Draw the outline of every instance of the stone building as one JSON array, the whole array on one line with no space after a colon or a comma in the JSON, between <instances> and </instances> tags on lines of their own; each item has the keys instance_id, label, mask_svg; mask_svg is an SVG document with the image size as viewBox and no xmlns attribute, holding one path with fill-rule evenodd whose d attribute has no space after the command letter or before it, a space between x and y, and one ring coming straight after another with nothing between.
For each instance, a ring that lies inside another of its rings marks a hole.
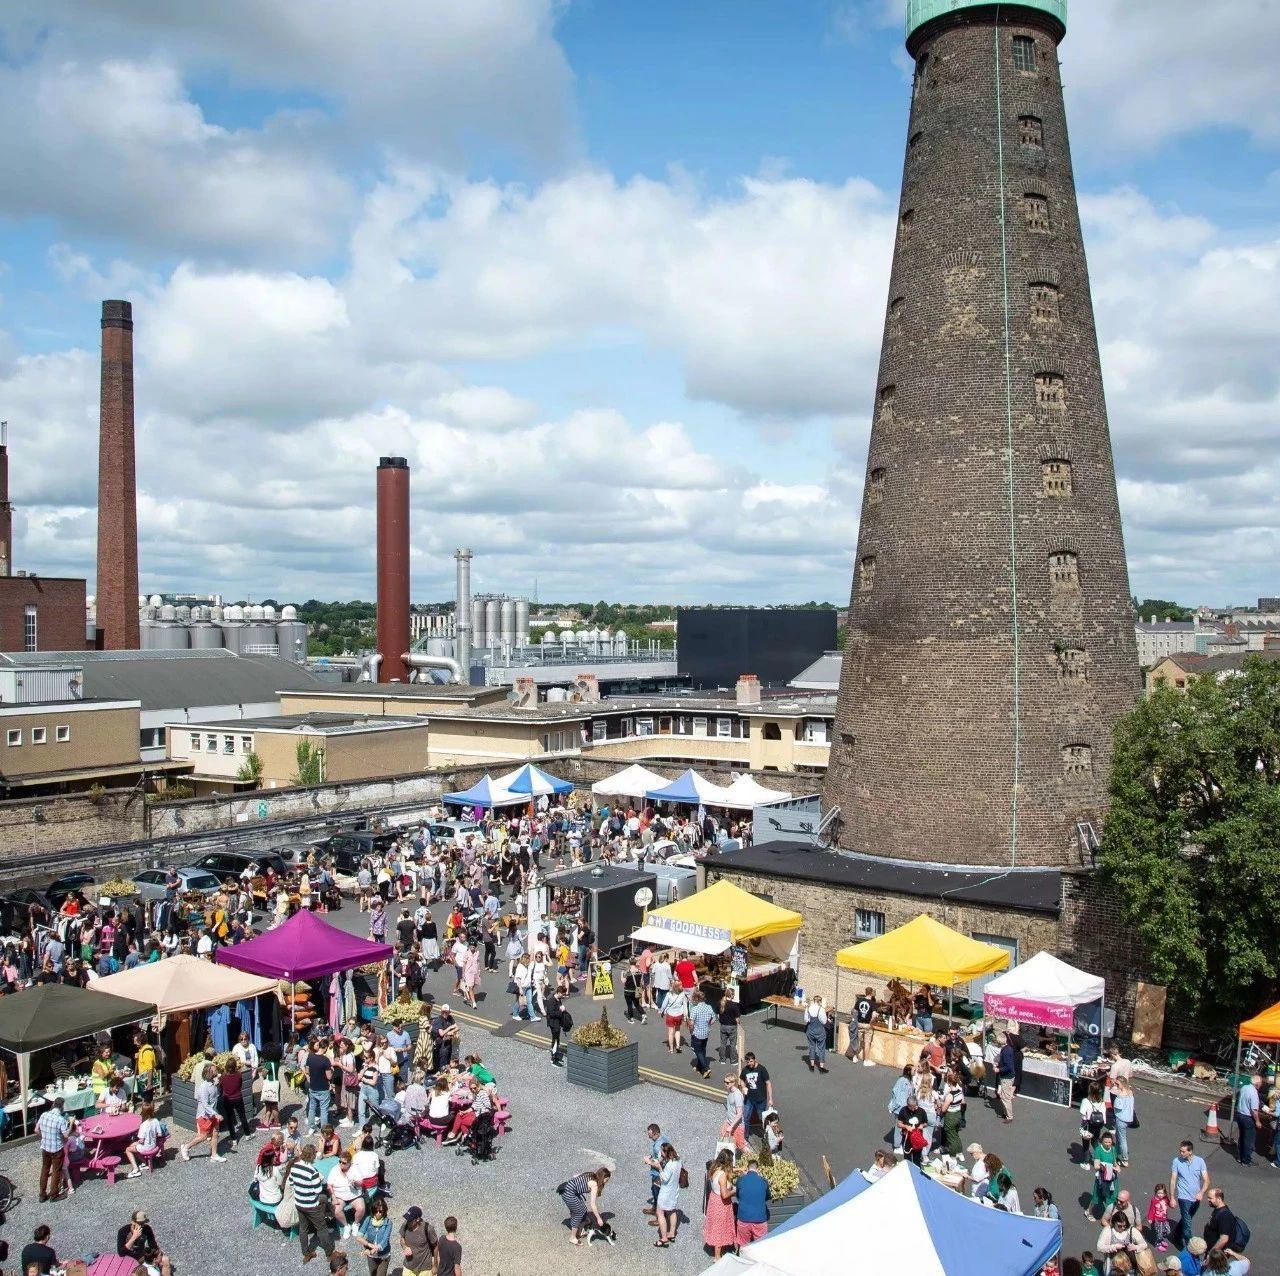
<instances>
[{"instance_id":1,"label":"stone building","mask_svg":"<svg viewBox=\"0 0 1280 1276\"><path fill-rule=\"evenodd\" d=\"M967 0L910 0L907 45L915 66L902 195L877 386L836 724L824 803L841 849L908 860L1008 866L1080 864L1104 817L1113 724L1133 705L1140 687L1131 605L1094 321L1069 149L1057 50L1065 31L1065 0L996 4Z\"/></svg>"}]
</instances>

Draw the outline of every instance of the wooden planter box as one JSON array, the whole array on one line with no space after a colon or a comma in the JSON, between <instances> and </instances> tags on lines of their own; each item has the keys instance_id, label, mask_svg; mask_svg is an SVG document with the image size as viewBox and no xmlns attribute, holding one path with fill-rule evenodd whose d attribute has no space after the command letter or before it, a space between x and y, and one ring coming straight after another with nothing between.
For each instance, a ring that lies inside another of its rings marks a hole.
<instances>
[{"instance_id":1,"label":"wooden planter box","mask_svg":"<svg viewBox=\"0 0 1280 1276\"><path fill-rule=\"evenodd\" d=\"M570 1082L605 1093L616 1093L639 1083L639 1048L637 1041L618 1048L607 1050L594 1047L583 1047L570 1040L567 1044L567 1077Z\"/></svg>"},{"instance_id":2,"label":"wooden planter box","mask_svg":"<svg viewBox=\"0 0 1280 1276\"><path fill-rule=\"evenodd\" d=\"M778 1200L768 1200L768 1225L771 1232L805 1208L808 1202L803 1192L796 1191Z\"/></svg>"},{"instance_id":3,"label":"wooden planter box","mask_svg":"<svg viewBox=\"0 0 1280 1276\"><path fill-rule=\"evenodd\" d=\"M405 1032L410 1038L411 1042L415 1047L423 1027L423 1020L406 1020L402 1025ZM372 1026L379 1035L385 1035L392 1030L392 1021L380 1018L374 1020Z\"/></svg>"},{"instance_id":4,"label":"wooden planter box","mask_svg":"<svg viewBox=\"0 0 1280 1276\"><path fill-rule=\"evenodd\" d=\"M170 1118L172 1123L193 1131L196 1129L196 1103L194 1097L194 1082L183 1080L175 1075L171 1080L170 1107ZM243 1097L245 1109L251 1124L255 1121L258 1111L257 1097L249 1090L249 1078L247 1078Z\"/></svg>"}]
</instances>

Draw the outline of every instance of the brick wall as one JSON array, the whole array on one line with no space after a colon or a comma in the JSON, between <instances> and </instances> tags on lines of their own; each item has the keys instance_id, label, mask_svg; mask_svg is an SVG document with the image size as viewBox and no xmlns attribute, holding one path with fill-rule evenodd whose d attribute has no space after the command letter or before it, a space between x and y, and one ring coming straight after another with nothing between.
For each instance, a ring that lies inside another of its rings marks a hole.
<instances>
[{"instance_id":1,"label":"brick wall","mask_svg":"<svg viewBox=\"0 0 1280 1276\"><path fill-rule=\"evenodd\" d=\"M27 606L36 606L37 634L36 649L42 651L80 651L86 648L86 582L82 579L53 578L12 576L0 578L0 651L21 652L25 650L25 615Z\"/></svg>"},{"instance_id":2,"label":"brick wall","mask_svg":"<svg viewBox=\"0 0 1280 1276\"><path fill-rule=\"evenodd\" d=\"M81 847L134 841L145 836L144 804L141 797L131 790L109 793L96 801L80 796L27 799L0 803L0 862Z\"/></svg>"}]
</instances>

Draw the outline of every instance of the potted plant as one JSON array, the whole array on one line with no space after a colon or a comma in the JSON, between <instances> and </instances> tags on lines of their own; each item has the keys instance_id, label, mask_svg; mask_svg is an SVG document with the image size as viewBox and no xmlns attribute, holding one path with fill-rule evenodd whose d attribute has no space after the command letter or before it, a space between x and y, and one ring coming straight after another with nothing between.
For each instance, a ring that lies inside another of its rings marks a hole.
<instances>
[{"instance_id":1,"label":"potted plant","mask_svg":"<svg viewBox=\"0 0 1280 1276\"><path fill-rule=\"evenodd\" d=\"M771 1230L793 1217L808 1203L802 1187L798 1165L793 1161L770 1153L765 1145L758 1154L758 1170L769 1186L769 1226ZM740 1157L731 1176L735 1179L746 1171L746 1161Z\"/></svg>"},{"instance_id":2,"label":"potted plant","mask_svg":"<svg viewBox=\"0 0 1280 1276\"><path fill-rule=\"evenodd\" d=\"M566 1057L568 1081L605 1093L615 1093L639 1083L639 1043L630 1041L625 1033L609 1025L607 1006L602 1008L599 1020L579 1026L570 1033Z\"/></svg>"},{"instance_id":3,"label":"potted plant","mask_svg":"<svg viewBox=\"0 0 1280 1276\"><path fill-rule=\"evenodd\" d=\"M213 1063L220 1073L228 1059L233 1057L231 1052L221 1052L210 1056L202 1051L187 1057L170 1079L170 1115L174 1124L194 1131L196 1127L196 1105L194 1093L195 1086L200 1078L200 1072L206 1063ZM252 1091L252 1076L245 1072L243 1096L246 1112L251 1122L257 1117L257 1101Z\"/></svg>"}]
</instances>

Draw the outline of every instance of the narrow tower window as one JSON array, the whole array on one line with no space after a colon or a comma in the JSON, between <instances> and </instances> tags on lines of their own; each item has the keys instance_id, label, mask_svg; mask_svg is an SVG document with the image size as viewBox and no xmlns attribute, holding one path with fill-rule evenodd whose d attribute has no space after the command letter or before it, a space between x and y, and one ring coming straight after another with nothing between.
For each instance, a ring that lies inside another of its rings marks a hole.
<instances>
[{"instance_id":1,"label":"narrow tower window","mask_svg":"<svg viewBox=\"0 0 1280 1276\"><path fill-rule=\"evenodd\" d=\"M1053 592L1061 594L1072 594L1079 592L1078 556L1072 551L1061 551L1050 554L1049 559L1050 580Z\"/></svg>"},{"instance_id":2,"label":"narrow tower window","mask_svg":"<svg viewBox=\"0 0 1280 1276\"><path fill-rule=\"evenodd\" d=\"M908 149L914 149L922 139L923 135L923 131L917 131L912 133L908 140Z\"/></svg>"},{"instance_id":3,"label":"narrow tower window","mask_svg":"<svg viewBox=\"0 0 1280 1276\"><path fill-rule=\"evenodd\" d=\"M1063 376L1057 373L1047 372L1036 374L1035 379L1036 403L1040 410L1059 413L1064 411L1066 405L1065 384Z\"/></svg>"},{"instance_id":4,"label":"narrow tower window","mask_svg":"<svg viewBox=\"0 0 1280 1276\"><path fill-rule=\"evenodd\" d=\"M1024 209L1028 231L1039 233L1048 233L1051 229L1050 213L1048 199L1044 195L1036 193L1025 193L1024 198Z\"/></svg>"},{"instance_id":5,"label":"narrow tower window","mask_svg":"<svg viewBox=\"0 0 1280 1276\"><path fill-rule=\"evenodd\" d=\"M1072 479L1072 468L1070 462L1064 459L1047 459L1042 462L1042 494L1047 497L1063 497L1070 496L1073 490Z\"/></svg>"},{"instance_id":6,"label":"narrow tower window","mask_svg":"<svg viewBox=\"0 0 1280 1276\"><path fill-rule=\"evenodd\" d=\"M867 501L869 505L877 505L883 502L886 474L886 470L882 467L872 468L869 477L867 495Z\"/></svg>"},{"instance_id":7,"label":"narrow tower window","mask_svg":"<svg viewBox=\"0 0 1280 1276\"><path fill-rule=\"evenodd\" d=\"M1015 68L1021 73L1034 73L1037 69L1037 52L1034 39L1026 36L1016 35L1013 38L1013 59Z\"/></svg>"},{"instance_id":8,"label":"narrow tower window","mask_svg":"<svg viewBox=\"0 0 1280 1276\"><path fill-rule=\"evenodd\" d=\"M1058 681L1063 684L1079 684L1087 681L1087 658L1085 650L1079 647L1059 646L1055 652L1055 662Z\"/></svg>"},{"instance_id":9,"label":"narrow tower window","mask_svg":"<svg viewBox=\"0 0 1280 1276\"><path fill-rule=\"evenodd\" d=\"M870 593L874 585L876 570L876 558L872 556L865 556L860 561L858 571L858 593L865 595Z\"/></svg>"},{"instance_id":10,"label":"narrow tower window","mask_svg":"<svg viewBox=\"0 0 1280 1276\"><path fill-rule=\"evenodd\" d=\"M1042 119L1033 115L1019 116L1019 134L1021 145L1043 149L1044 144Z\"/></svg>"},{"instance_id":11,"label":"narrow tower window","mask_svg":"<svg viewBox=\"0 0 1280 1276\"><path fill-rule=\"evenodd\" d=\"M898 295L891 300L888 313L888 334L891 338L895 339L901 336L901 322L905 298Z\"/></svg>"},{"instance_id":12,"label":"narrow tower window","mask_svg":"<svg viewBox=\"0 0 1280 1276\"><path fill-rule=\"evenodd\" d=\"M1031 320L1036 323L1047 324L1056 324L1060 319L1059 288L1049 282L1032 282L1029 286L1029 308Z\"/></svg>"},{"instance_id":13,"label":"narrow tower window","mask_svg":"<svg viewBox=\"0 0 1280 1276\"><path fill-rule=\"evenodd\" d=\"M882 425L892 424L894 417L894 409L896 394L896 387L892 384L881 387L879 392L877 413L878 423Z\"/></svg>"},{"instance_id":14,"label":"narrow tower window","mask_svg":"<svg viewBox=\"0 0 1280 1276\"><path fill-rule=\"evenodd\" d=\"M900 237L903 241L909 237L914 221L914 209L905 209L901 215L900 220Z\"/></svg>"},{"instance_id":15,"label":"narrow tower window","mask_svg":"<svg viewBox=\"0 0 1280 1276\"><path fill-rule=\"evenodd\" d=\"M926 86L926 78L928 67L928 55L923 53L916 63L915 80L913 88L913 94L918 97L924 90Z\"/></svg>"},{"instance_id":16,"label":"narrow tower window","mask_svg":"<svg viewBox=\"0 0 1280 1276\"><path fill-rule=\"evenodd\" d=\"M1092 775L1093 770L1092 747L1086 744L1071 744L1063 747L1062 752L1063 775L1067 778L1086 778Z\"/></svg>"}]
</instances>

